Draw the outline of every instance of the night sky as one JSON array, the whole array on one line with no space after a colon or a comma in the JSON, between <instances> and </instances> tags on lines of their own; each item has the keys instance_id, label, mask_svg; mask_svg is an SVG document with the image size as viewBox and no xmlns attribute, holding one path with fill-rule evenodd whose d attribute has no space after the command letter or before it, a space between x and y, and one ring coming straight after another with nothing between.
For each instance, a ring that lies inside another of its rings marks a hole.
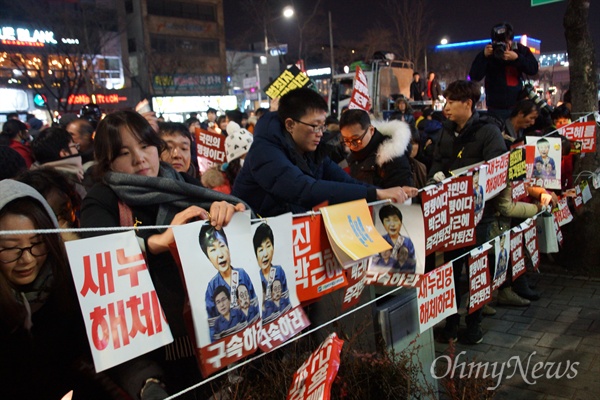
<instances>
[{"instance_id":1,"label":"night sky","mask_svg":"<svg viewBox=\"0 0 600 400\"><path fill-rule=\"evenodd\" d=\"M453 42L488 38L492 26L499 22L506 21L512 24L517 35L524 34L542 41L541 53L566 51L566 43L563 26L563 18L567 5L566 0L542 6L530 7L531 0L428 0L433 12L432 31L428 45L436 45L443 36ZM321 4L324 11L331 11L334 28L334 43L339 43L345 38L356 39L362 31L378 23L384 26L392 26L384 8L386 2L382 0L322 0ZM240 5L244 0L224 0L225 16L225 27L228 40L236 36L238 31L253 22L241 10ZM281 42L287 42L292 49L297 43L297 31L283 21L276 21L273 25L273 29ZM592 23L590 29L595 44L597 59L600 55L600 24ZM589 21L600 21L600 6L598 2L591 1ZM302 12L309 12L316 0L294 1L294 6ZM250 40L257 41L263 40L262 29L258 28ZM279 1L280 9L291 2ZM322 23L328 24L325 12ZM274 15L278 12L274 8Z\"/></svg>"}]
</instances>

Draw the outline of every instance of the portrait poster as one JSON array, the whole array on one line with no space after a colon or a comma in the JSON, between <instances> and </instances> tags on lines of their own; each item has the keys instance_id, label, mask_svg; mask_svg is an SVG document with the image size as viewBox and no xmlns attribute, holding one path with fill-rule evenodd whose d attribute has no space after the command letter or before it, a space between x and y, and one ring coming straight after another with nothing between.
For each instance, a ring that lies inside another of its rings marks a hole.
<instances>
[{"instance_id":1,"label":"portrait poster","mask_svg":"<svg viewBox=\"0 0 600 400\"><path fill-rule=\"evenodd\" d=\"M163 310L161 306L135 233L130 231L65 242L66 249L81 310L96 372L102 371L137 357L173 342L173 338Z\"/></svg>"},{"instance_id":2,"label":"portrait poster","mask_svg":"<svg viewBox=\"0 0 600 400\"><path fill-rule=\"evenodd\" d=\"M259 305L262 323L259 339L259 347L264 351L269 351L277 347L309 325L309 322L300 303L296 291L292 236L292 214L288 213L279 216L256 222L252 224L252 242L255 259L254 267L259 271L262 295L262 303Z\"/></svg>"},{"instance_id":3,"label":"portrait poster","mask_svg":"<svg viewBox=\"0 0 600 400\"><path fill-rule=\"evenodd\" d=\"M425 270L425 236L423 215L420 205L416 204L409 205L393 203L373 205L373 219L375 223L375 227L379 233L390 247L373 256L369 269L379 273L386 273L423 274Z\"/></svg>"},{"instance_id":4,"label":"portrait poster","mask_svg":"<svg viewBox=\"0 0 600 400\"><path fill-rule=\"evenodd\" d=\"M495 270L492 283L492 291L497 289L506 281L507 277L508 266L510 265L510 246L511 240L510 231L506 231L494 239L495 265Z\"/></svg>"},{"instance_id":5,"label":"portrait poster","mask_svg":"<svg viewBox=\"0 0 600 400\"><path fill-rule=\"evenodd\" d=\"M228 225L221 230L217 230L205 221L200 221L173 227L174 236L181 261L191 308L197 347L197 353L203 375L207 376L255 352L258 346L257 338L261 328L260 309L263 300L259 273L253 249L250 219L248 213L235 213Z\"/></svg>"},{"instance_id":6,"label":"portrait poster","mask_svg":"<svg viewBox=\"0 0 600 400\"><path fill-rule=\"evenodd\" d=\"M529 145L535 145L535 150L532 162L531 175L534 185L543 187L547 189L561 189L561 160L562 152L561 139L557 137L538 137L526 136L526 143ZM528 163L532 160L530 157Z\"/></svg>"}]
</instances>

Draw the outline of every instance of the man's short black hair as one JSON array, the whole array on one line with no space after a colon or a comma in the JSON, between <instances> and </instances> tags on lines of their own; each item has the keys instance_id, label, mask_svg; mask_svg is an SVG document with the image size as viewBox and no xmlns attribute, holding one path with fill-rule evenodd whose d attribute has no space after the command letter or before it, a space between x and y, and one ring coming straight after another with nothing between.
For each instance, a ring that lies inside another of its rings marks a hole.
<instances>
[{"instance_id":1,"label":"man's short black hair","mask_svg":"<svg viewBox=\"0 0 600 400\"><path fill-rule=\"evenodd\" d=\"M371 125L370 115L365 110L359 109L352 109L345 112L341 115L340 122L340 129L351 125L360 124L361 128L365 129Z\"/></svg>"},{"instance_id":2,"label":"man's short black hair","mask_svg":"<svg viewBox=\"0 0 600 400\"><path fill-rule=\"evenodd\" d=\"M416 72L413 73L413 77L419 75L420 76L419 72L414 71Z\"/></svg>"},{"instance_id":3,"label":"man's short black hair","mask_svg":"<svg viewBox=\"0 0 600 400\"><path fill-rule=\"evenodd\" d=\"M256 253L257 249L261 246L264 240L269 239L274 246L274 237L272 229L265 223L261 223L257 228L254 234L253 239L254 252Z\"/></svg>"},{"instance_id":4,"label":"man's short black hair","mask_svg":"<svg viewBox=\"0 0 600 400\"><path fill-rule=\"evenodd\" d=\"M278 114L281 120L284 121L288 118L299 120L311 111L321 111L328 112L328 107L327 103L321 95L312 89L301 88L293 90L282 96L279 103Z\"/></svg>"},{"instance_id":5,"label":"man's short black hair","mask_svg":"<svg viewBox=\"0 0 600 400\"><path fill-rule=\"evenodd\" d=\"M229 120L230 121L236 122L237 124L241 126L242 124L243 114L240 110L236 109L234 110L230 110L226 111L226 116Z\"/></svg>"},{"instance_id":6,"label":"man's short black hair","mask_svg":"<svg viewBox=\"0 0 600 400\"><path fill-rule=\"evenodd\" d=\"M449 84L447 88L444 92L444 97L449 100L465 102L469 100L472 100L471 110L474 110L481 96L481 92L479 84L473 81L458 80Z\"/></svg>"},{"instance_id":7,"label":"man's short black hair","mask_svg":"<svg viewBox=\"0 0 600 400\"><path fill-rule=\"evenodd\" d=\"M213 298L212 296L213 303L216 303L216 299L219 294L221 293L225 293L226 297L231 301L231 296L229 291L225 286L221 285L220 285L214 290L213 294Z\"/></svg>"},{"instance_id":8,"label":"man's short black hair","mask_svg":"<svg viewBox=\"0 0 600 400\"><path fill-rule=\"evenodd\" d=\"M521 113L525 116L529 115L535 111L539 112L539 108L536 104L536 103L531 100L527 99L518 102L515 106L510 115L511 118L516 116L520 113Z\"/></svg>"},{"instance_id":9,"label":"man's short black hair","mask_svg":"<svg viewBox=\"0 0 600 400\"><path fill-rule=\"evenodd\" d=\"M60 153L62 150L69 151L69 146L73 141L72 137L68 131L61 127L52 127L42 130L32 142L31 145L32 151L35 158L40 164L56 161L61 158Z\"/></svg>"},{"instance_id":10,"label":"man's short black hair","mask_svg":"<svg viewBox=\"0 0 600 400\"><path fill-rule=\"evenodd\" d=\"M201 228L199 235L199 243L202 250L208 258L207 249L209 246L213 245L214 242L219 240L224 242L227 246L228 244L227 238L224 231L220 229L219 230L214 227L208 223L205 223Z\"/></svg>"},{"instance_id":11,"label":"man's short black hair","mask_svg":"<svg viewBox=\"0 0 600 400\"><path fill-rule=\"evenodd\" d=\"M384 219L389 217L392 216L397 216L400 220L402 223L403 217L401 211L396 207L393 205L389 204L384 206L379 210L379 215L378 213L381 222L383 223Z\"/></svg>"}]
</instances>

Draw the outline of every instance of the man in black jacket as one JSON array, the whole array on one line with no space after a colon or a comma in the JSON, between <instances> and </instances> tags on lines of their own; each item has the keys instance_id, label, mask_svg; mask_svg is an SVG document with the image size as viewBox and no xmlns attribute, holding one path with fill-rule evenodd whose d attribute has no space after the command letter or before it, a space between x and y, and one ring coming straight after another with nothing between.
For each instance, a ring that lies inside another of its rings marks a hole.
<instances>
[{"instance_id":1,"label":"man in black jacket","mask_svg":"<svg viewBox=\"0 0 600 400\"><path fill-rule=\"evenodd\" d=\"M535 75L538 71L538 63L528 47L513 41L514 35L512 26L508 23L501 23L492 28L491 37L492 41L478 54L472 64L469 74L472 80L479 81L485 78L486 103L489 111L495 114L503 121L509 118L511 112L518 100L523 87L522 81L525 75Z\"/></svg>"},{"instance_id":2,"label":"man in black jacket","mask_svg":"<svg viewBox=\"0 0 600 400\"><path fill-rule=\"evenodd\" d=\"M475 108L480 96L480 86L472 81L459 80L451 83L443 94L448 99L444 110L449 120L444 122L440 139L434 150L434 158L429 174L432 181L440 181L451 175L449 171L492 159L505 153L507 149L499 127L488 120L481 118ZM496 216L492 203L485 205L484 214L476 229L476 245L478 246L490 240L490 230ZM472 344L480 343L483 339L483 333L480 326L481 316L481 308L466 317L467 331L465 337L466 342ZM454 314L446 319L446 325L443 332L443 341L456 340L460 318L460 314ZM453 263L455 282L459 282L465 257ZM464 253L466 249L455 250L444 254L446 261L451 260ZM457 289L456 294L457 304L460 304L460 293Z\"/></svg>"},{"instance_id":3,"label":"man in black jacket","mask_svg":"<svg viewBox=\"0 0 600 400\"><path fill-rule=\"evenodd\" d=\"M410 95L409 97L415 101L424 101L426 87L425 83L421 80L418 72L413 72L413 81L410 86Z\"/></svg>"}]
</instances>

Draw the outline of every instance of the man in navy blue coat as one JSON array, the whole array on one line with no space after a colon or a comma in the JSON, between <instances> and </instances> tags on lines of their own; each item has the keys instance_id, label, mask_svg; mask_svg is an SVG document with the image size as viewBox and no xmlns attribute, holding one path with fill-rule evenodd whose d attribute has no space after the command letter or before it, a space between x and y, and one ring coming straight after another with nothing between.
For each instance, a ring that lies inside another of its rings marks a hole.
<instances>
[{"instance_id":1,"label":"man in navy blue coat","mask_svg":"<svg viewBox=\"0 0 600 400\"><path fill-rule=\"evenodd\" d=\"M263 217L279 215L287 212L300 213L307 211L325 201L332 205L364 198L369 202L382 199L391 199L400 203L417 194L417 189L397 187L382 189L358 181L352 178L326 155L326 148L321 141L323 135L328 108L324 99L315 91L308 89L297 89L289 92L280 99L278 112L266 113L255 126L254 141L245 159L244 165L234 184L233 193L246 201L256 213Z\"/></svg>"}]
</instances>

